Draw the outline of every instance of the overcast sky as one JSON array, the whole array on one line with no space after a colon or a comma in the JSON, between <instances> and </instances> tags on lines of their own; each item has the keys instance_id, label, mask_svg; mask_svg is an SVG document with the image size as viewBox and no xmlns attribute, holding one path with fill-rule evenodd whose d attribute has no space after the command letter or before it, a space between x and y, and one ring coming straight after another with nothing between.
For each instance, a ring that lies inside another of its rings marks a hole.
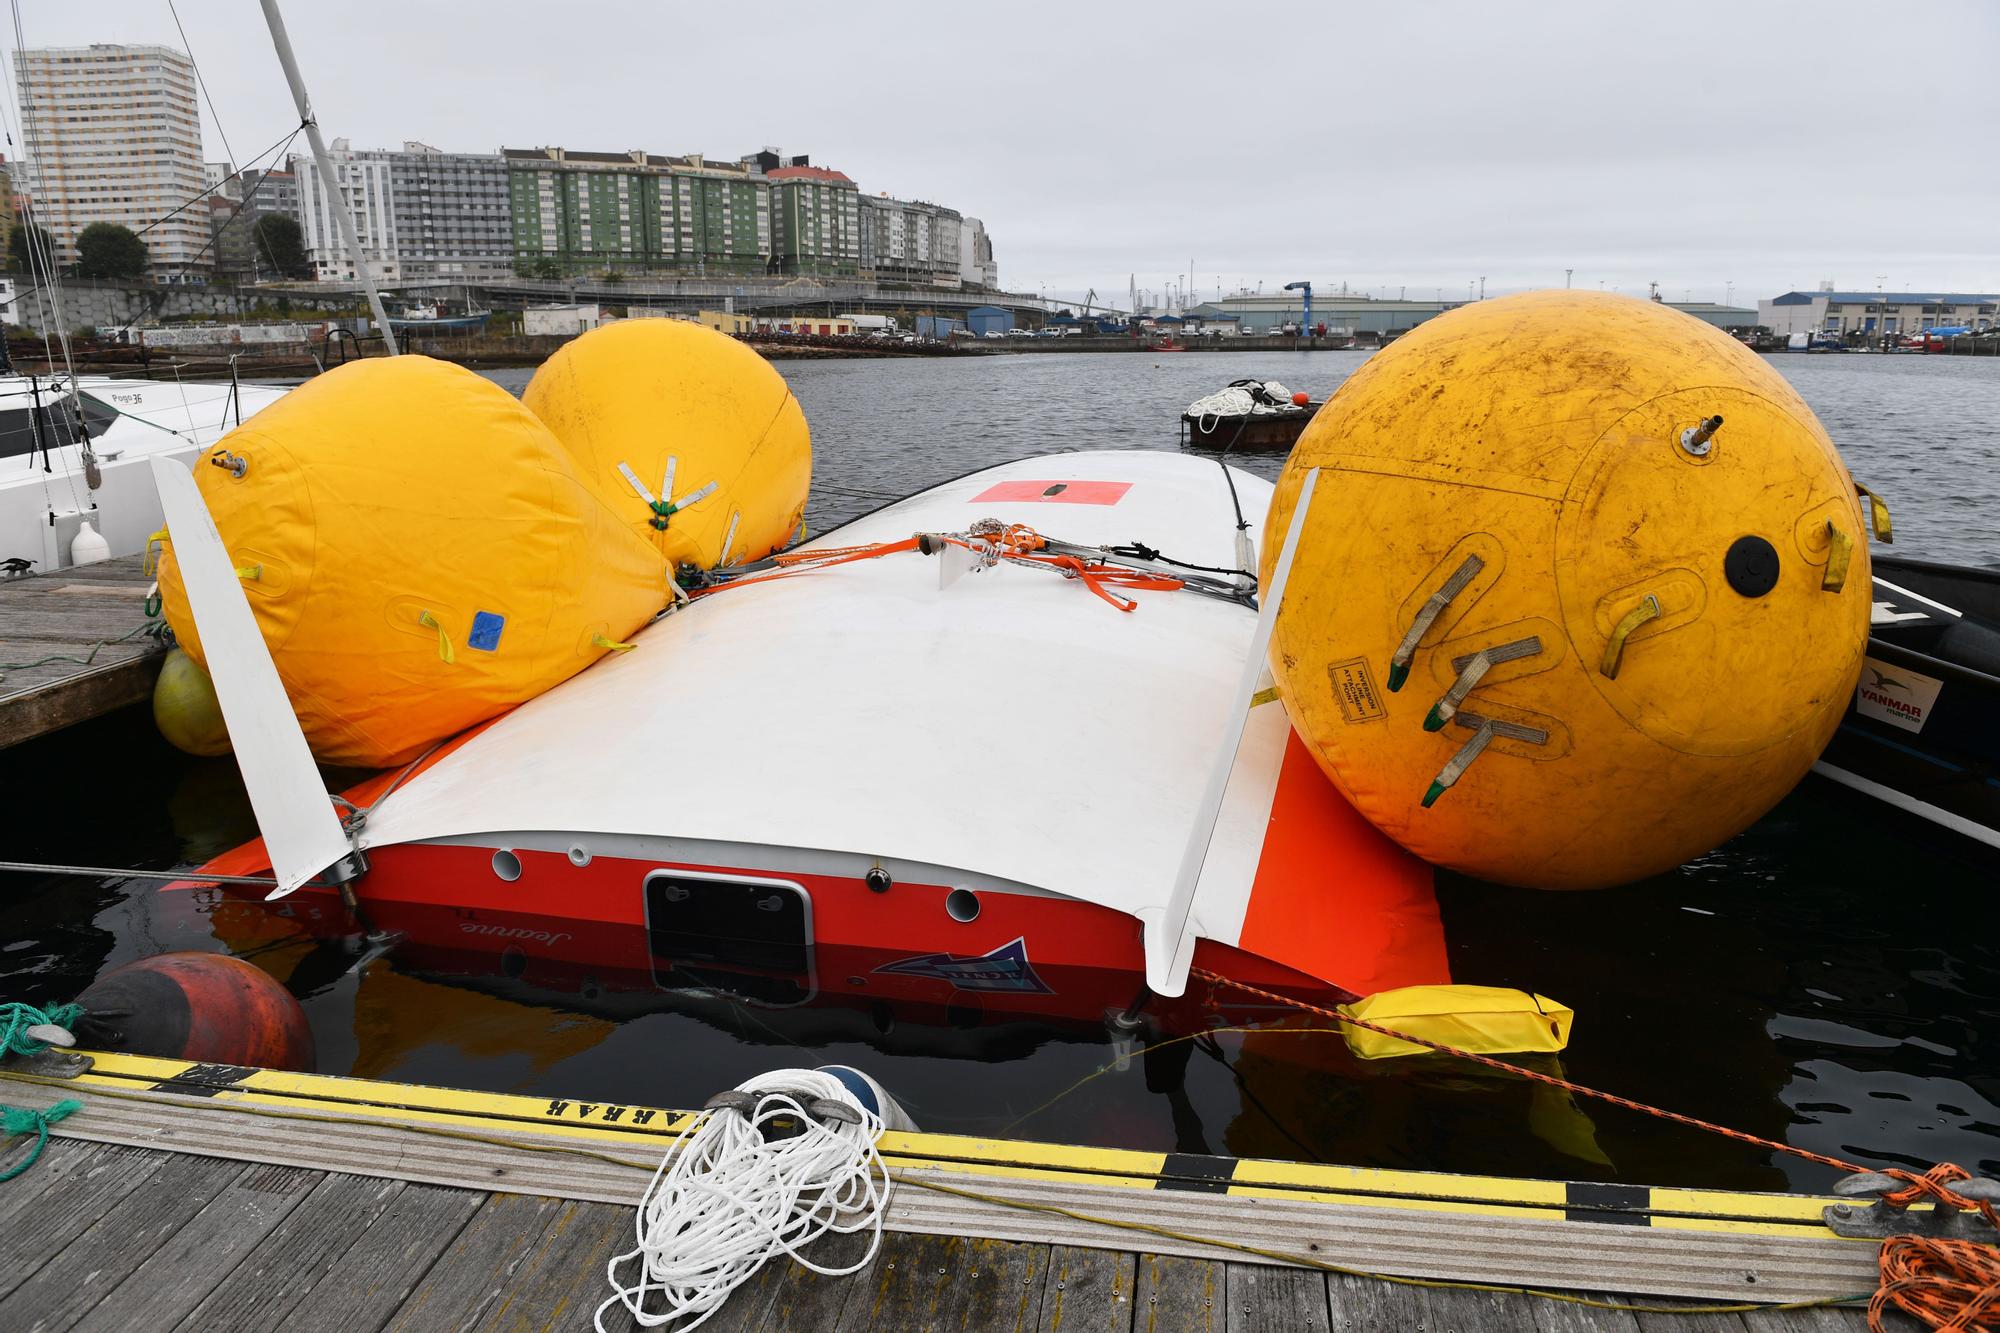
<instances>
[{"instance_id":1,"label":"overcast sky","mask_svg":"<svg viewBox=\"0 0 2000 1333\"><path fill-rule=\"evenodd\" d=\"M737 157L768 144L845 171L865 190L934 200L985 220L1007 288L1125 295L1129 275L1155 291L1191 266L1199 294L1310 277L1317 287L1460 297L1483 274L1490 293L1573 282L1639 292L1656 279L1669 299L1753 299L1831 279L1848 288L2000 290L2000 169L1992 72L2000 61L2000 3L1916 3L1638 3L1118 4L1089 0L906 4L435 0L290 2L285 16L325 133L372 149L415 139L456 151L544 145ZM253 0L176 0L189 42L180 41L166 0L20 0L28 46L137 40L192 47L239 163L283 137L297 119ZM205 109L207 156L229 156Z\"/></svg>"}]
</instances>

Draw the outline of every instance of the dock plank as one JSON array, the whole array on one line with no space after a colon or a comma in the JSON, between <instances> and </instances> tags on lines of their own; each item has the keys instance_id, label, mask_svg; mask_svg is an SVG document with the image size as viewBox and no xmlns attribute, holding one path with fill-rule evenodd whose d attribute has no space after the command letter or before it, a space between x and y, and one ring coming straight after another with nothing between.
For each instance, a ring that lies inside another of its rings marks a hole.
<instances>
[{"instance_id":1,"label":"dock plank","mask_svg":"<svg viewBox=\"0 0 2000 1333\"><path fill-rule=\"evenodd\" d=\"M1865 1306L1843 1307L1823 1307L1795 1310L1769 1310L1747 1313L1740 1317L1749 1333L1859 1333L1869 1327ZM1917 1322L1894 1312L1892 1307L1888 1328L1917 1330Z\"/></svg>"},{"instance_id":2,"label":"dock plank","mask_svg":"<svg viewBox=\"0 0 2000 1333\"><path fill-rule=\"evenodd\" d=\"M948 1285L939 1316L939 1327L978 1330L1032 1330L1039 1326L1050 1248L1040 1244L997 1241L972 1237L947 1238L946 1268Z\"/></svg>"},{"instance_id":3,"label":"dock plank","mask_svg":"<svg viewBox=\"0 0 2000 1333\"><path fill-rule=\"evenodd\" d=\"M614 1253L630 1246L631 1211L599 1203L565 1203L517 1272L514 1282L476 1327L508 1333L536 1333L544 1328L587 1328L597 1306L611 1295L605 1266Z\"/></svg>"},{"instance_id":4,"label":"dock plank","mask_svg":"<svg viewBox=\"0 0 2000 1333\"><path fill-rule=\"evenodd\" d=\"M1642 1309L1633 1314L1641 1333L1746 1333L1741 1313L1688 1313L1652 1312ZM1667 1301L1621 1296L1641 1306L1663 1306L1686 1307L1702 1305L1700 1301Z\"/></svg>"},{"instance_id":5,"label":"dock plank","mask_svg":"<svg viewBox=\"0 0 2000 1333\"><path fill-rule=\"evenodd\" d=\"M1136 1271L1134 1333L1216 1333L1224 1327L1226 1280L1223 1262L1146 1253L1138 1258Z\"/></svg>"},{"instance_id":6,"label":"dock plank","mask_svg":"<svg viewBox=\"0 0 2000 1333\"><path fill-rule=\"evenodd\" d=\"M357 1230L365 1230L404 1187L403 1183L330 1174L321 1178L303 1200L240 1262L229 1281L218 1285L177 1326L183 1330L252 1330L278 1327L297 1304L354 1243Z\"/></svg>"},{"instance_id":7,"label":"dock plank","mask_svg":"<svg viewBox=\"0 0 2000 1333\"><path fill-rule=\"evenodd\" d=\"M16 744L148 698L166 649L152 636L127 637L147 623L141 603L154 575L146 572L139 555L91 565L65 568L29 577L0 580L0 747Z\"/></svg>"},{"instance_id":8,"label":"dock plank","mask_svg":"<svg viewBox=\"0 0 2000 1333\"><path fill-rule=\"evenodd\" d=\"M74 1326L81 1333L115 1333L127 1329L169 1326L199 1306L213 1291L230 1280L234 1271L324 1178L321 1174L292 1167L253 1167L243 1172L157 1248Z\"/></svg>"},{"instance_id":9,"label":"dock plank","mask_svg":"<svg viewBox=\"0 0 2000 1333\"><path fill-rule=\"evenodd\" d=\"M386 1324L387 1333L418 1333L444 1327L470 1328L503 1298L518 1272L563 1206L559 1200L543 1196L500 1194L482 1197L473 1193L476 1209Z\"/></svg>"},{"instance_id":10,"label":"dock plank","mask_svg":"<svg viewBox=\"0 0 2000 1333\"><path fill-rule=\"evenodd\" d=\"M167 1155L129 1148L102 1147L98 1153L58 1161L46 1172L47 1158L56 1157L59 1144L52 1139L43 1162L9 1184L3 1197L19 1209L18 1218L6 1219L5 1235L24 1236L24 1220L32 1218L34 1243L0 1246L0 1309L8 1297L37 1274L51 1259L67 1250L116 1207L137 1192L150 1188L152 1179L170 1160Z\"/></svg>"},{"instance_id":11,"label":"dock plank","mask_svg":"<svg viewBox=\"0 0 2000 1333\"><path fill-rule=\"evenodd\" d=\"M768 1328L830 1330L840 1326L850 1301L861 1293L881 1260L879 1252L874 1263L848 1276L828 1277L796 1264L788 1264L774 1300L769 1309ZM843 1267L858 1262L869 1246L870 1237L864 1234L827 1236L815 1244L812 1251L816 1263L828 1268ZM885 1234L884 1245L892 1238Z\"/></svg>"},{"instance_id":12,"label":"dock plank","mask_svg":"<svg viewBox=\"0 0 2000 1333\"><path fill-rule=\"evenodd\" d=\"M71 1179L113 1157L127 1157L152 1162L155 1167L164 1157L134 1149L61 1138L52 1136L39 1159L31 1169L0 1186L0 1231L6 1231L13 1218L38 1208L43 1197L58 1188L67 1188ZM25 1145L15 1145L13 1151L0 1161L0 1165L12 1165L26 1150Z\"/></svg>"},{"instance_id":13,"label":"dock plank","mask_svg":"<svg viewBox=\"0 0 2000 1333\"><path fill-rule=\"evenodd\" d=\"M951 1270L953 1251L947 1236L909 1233L886 1233L874 1263L852 1279L858 1289L845 1306L836 1328L844 1333L862 1333L885 1329L939 1329L950 1286L958 1278Z\"/></svg>"},{"instance_id":14,"label":"dock plank","mask_svg":"<svg viewBox=\"0 0 2000 1333\"><path fill-rule=\"evenodd\" d=\"M1225 1264L1225 1328L1231 1333L1323 1333L1329 1329L1329 1297L1325 1275L1318 1271L1252 1263L1232 1262Z\"/></svg>"},{"instance_id":15,"label":"dock plank","mask_svg":"<svg viewBox=\"0 0 2000 1333\"><path fill-rule=\"evenodd\" d=\"M47 1257L0 1302L0 1327L20 1333L42 1333L71 1327L246 1171L266 1170L225 1159L175 1155L167 1158L141 1180L120 1180L117 1197L104 1206L92 1200L93 1221L79 1234L66 1225L75 1219L61 1217L70 1190L51 1196L48 1208L38 1220L46 1227L54 1214L60 1230L38 1232L32 1249ZM14 1263L17 1255L0 1251L0 1262Z\"/></svg>"},{"instance_id":16,"label":"dock plank","mask_svg":"<svg viewBox=\"0 0 2000 1333\"><path fill-rule=\"evenodd\" d=\"M1136 1257L1132 1254L1068 1246L1053 1246L1048 1257L1038 1327L1041 1333L1128 1333L1133 1324Z\"/></svg>"},{"instance_id":17,"label":"dock plank","mask_svg":"<svg viewBox=\"0 0 2000 1333\"><path fill-rule=\"evenodd\" d=\"M1548 1303L1522 1293L1482 1291L1468 1288L1437 1287L1404 1289L1423 1314L1421 1320L1423 1327L1436 1333L1511 1333L1515 1330L1537 1329L1537 1306ZM1579 1330L1600 1330L1631 1329L1631 1324L1596 1322L1576 1325ZM1583 1311L1595 1315L1618 1312Z\"/></svg>"},{"instance_id":18,"label":"dock plank","mask_svg":"<svg viewBox=\"0 0 2000 1333\"><path fill-rule=\"evenodd\" d=\"M339 1257L333 1273L313 1284L293 1309L283 1327L310 1329L376 1329L394 1315L479 1209L484 1195L412 1182L394 1196L382 1212Z\"/></svg>"},{"instance_id":19,"label":"dock plank","mask_svg":"<svg viewBox=\"0 0 2000 1333\"><path fill-rule=\"evenodd\" d=\"M1530 1297L1533 1326L1539 1333L1615 1333L1637 1333L1639 1326L1635 1315L1627 1311L1604 1309L1572 1302ZM1604 1293L1587 1293L1593 1297L1603 1297Z\"/></svg>"},{"instance_id":20,"label":"dock plank","mask_svg":"<svg viewBox=\"0 0 2000 1333\"><path fill-rule=\"evenodd\" d=\"M771 1310L786 1279L787 1269L795 1266L788 1257L780 1255L764 1264L731 1293L720 1308L714 1312L701 1327L711 1333L759 1333L768 1327L786 1327L771 1320ZM609 1333L638 1333L644 1326L621 1305L606 1313L602 1325ZM630 1245L630 1231L616 1253L623 1253ZM646 1308L655 1312L663 1307L650 1303ZM612 1294L607 1282L604 1297Z\"/></svg>"}]
</instances>

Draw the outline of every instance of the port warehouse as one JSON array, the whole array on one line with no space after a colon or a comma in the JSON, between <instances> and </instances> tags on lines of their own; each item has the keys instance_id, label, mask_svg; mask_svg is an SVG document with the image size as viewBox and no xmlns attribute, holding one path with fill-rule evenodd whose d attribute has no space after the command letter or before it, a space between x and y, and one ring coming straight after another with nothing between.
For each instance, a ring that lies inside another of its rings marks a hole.
<instances>
[{"instance_id":1,"label":"port warehouse","mask_svg":"<svg viewBox=\"0 0 2000 1333\"><path fill-rule=\"evenodd\" d=\"M1378 338L1403 334L1428 319L1470 303L1462 300L1404 300L1315 292L1312 303L1312 325L1324 324L1329 335L1372 335ZM1189 324L1199 324L1205 333L1233 323L1241 335L1267 335L1301 328L1305 313L1298 293L1284 292L1268 294L1240 294L1192 307L1185 312ZM1757 310L1706 302L1671 302L1667 305L1725 330L1752 328L1761 322Z\"/></svg>"},{"instance_id":2,"label":"port warehouse","mask_svg":"<svg viewBox=\"0 0 2000 1333\"><path fill-rule=\"evenodd\" d=\"M1955 329L1978 332L2000 327L2000 294L1934 293L1899 293L1839 291L1827 284L1814 291L1792 291L1759 303L1757 322L1776 334L1849 333L1914 334L1922 331Z\"/></svg>"}]
</instances>

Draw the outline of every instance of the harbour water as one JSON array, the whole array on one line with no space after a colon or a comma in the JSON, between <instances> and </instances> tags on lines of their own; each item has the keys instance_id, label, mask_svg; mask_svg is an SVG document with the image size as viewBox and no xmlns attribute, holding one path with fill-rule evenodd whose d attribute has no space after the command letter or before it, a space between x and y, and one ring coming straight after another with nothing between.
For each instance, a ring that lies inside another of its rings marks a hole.
<instances>
[{"instance_id":1,"label":"harbour water","mask_svg":"<svg viewBox=\"0 0 2000 1333\"><path fill-rule=\"evenodd\" d=\"M932 1024L825 1011L536 966L532 935L474 961L440 948L393 951L358 968L281 916L133 881L0 876L8 926L0 940L0 997L65 1000L108 966L168 949L229 949L284 979L307 1006L325 1072L653 1105L688 1105L767 1067L847 1061L876 1073L930 1130L1416 1168L1748 1188L1825 1185L1822 1169L1437 1059L1357 1063L1333 1036L1258 1037L1228 1032L1128 1062L1097 1032L958 1017ZM1572 1048L1549 1067L1581 1082L1870 1164L2000 1166L2000 944L1990 930L1993 867L1815 781L1718 852L1650 882L1595 894L1538 894L1441 877L1440 892L1458 980L1533 989L1577 1011ZM817 476L809 519L816 532L905 493L990 463L1054 449L1171 447L1180 406L1242 375L1271 376L1321 397L1364 360L1363 353L1051 356L925 361L794 362L783 366L813 423ZM1900 553L1959 562L2000 563L2000 364L1966 359L1851 355L1773 359L1819 414L1856 474L1890 500ZM0 844L11 858L146 867L193 864L255 833L230 761L196 761L165 747L140 709L6 752L13 799L0 808ZM1272 476L1279 460L1250 458L1243 465ZM527 371L494 375L518 391Z\"/></svg>"}]
</instances>

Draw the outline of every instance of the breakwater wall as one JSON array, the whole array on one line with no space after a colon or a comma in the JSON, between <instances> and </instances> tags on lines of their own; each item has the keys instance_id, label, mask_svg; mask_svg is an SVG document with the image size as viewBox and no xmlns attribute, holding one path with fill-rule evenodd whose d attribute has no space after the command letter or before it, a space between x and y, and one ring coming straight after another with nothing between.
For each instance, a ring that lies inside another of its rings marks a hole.
<instances>
[{"instance_id":1,"label":"breakwater wall","mask_svg":"<svg viewBox=\"0 0 2000 1333\"><path fill-rule=\"evenodd\" d=\"M17 292L5 320L37 334L74 333L83 330L108 330L180 320L236 321L273 316L310 319L317 306L312 302L266 291L243 290L224 286L127 284L64 277L59 293L60 319L55 318L49 293L30 278L16 276Z\"/></svg>"}]
</instances>

